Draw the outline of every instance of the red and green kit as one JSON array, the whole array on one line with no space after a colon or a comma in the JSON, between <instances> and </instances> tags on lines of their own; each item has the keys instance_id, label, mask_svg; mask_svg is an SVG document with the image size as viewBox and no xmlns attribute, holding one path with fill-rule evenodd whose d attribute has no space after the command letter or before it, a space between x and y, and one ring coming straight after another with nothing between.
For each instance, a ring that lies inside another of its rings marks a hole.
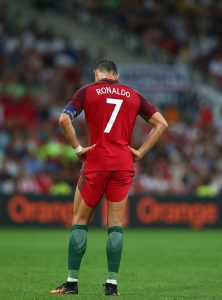
<instances>
[{"instance_id":1,"label":"red and green kit","mask_svg":"<svg viewBox=\"0 0 222 300\"><path fill-rule=\"evenodd\" d=\"M91 174L87 176L88 173L104 172L108 172L113 175L117 171L128 171L121 173L129 179L123 181L123 185L124 193L120 193L120 186L118 189L112 188L112 196L109 192L110 201L121 201L117 195L127 194L130 185L129 180L130 174L134 171L134 167L132 153L128 146L131 141L131 137L137 115L139 115L147 121L151 118L154 113L157 112L156 108L143 97L140 93L128 86L120 83L116 80L102 79L82 87L75 93L72 99L65 108L63 112L69 115L72 121L76 117L84 110L86 120L88 127L91 145L95 144L96 146L87 152L87 156L79 182L79 186L85 202L92 207L96 205L101 197L101 190L96 197L96 192L92 190L96 183L96 178ZM104 184L104 189L102 193L107 193L106 188L112 180L112 176L102 173L108 179L108 183ZM101 182L101 173L100 173L97 180ZM92 176L94 181L90 182ZM92 197L91 193L95 196L89 200Z\"/></svg>"}]
</instances>

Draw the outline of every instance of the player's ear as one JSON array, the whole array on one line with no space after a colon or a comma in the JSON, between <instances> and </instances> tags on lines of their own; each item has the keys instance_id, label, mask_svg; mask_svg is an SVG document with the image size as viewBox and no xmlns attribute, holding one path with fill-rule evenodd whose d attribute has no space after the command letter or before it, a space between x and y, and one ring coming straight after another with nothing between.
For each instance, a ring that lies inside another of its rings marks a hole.
<instances>
[{"instance_id":1,"label":"player's ear","mask_svg":"<svg viewBox=\"0 0 222 300\"><path fill-rule=\"evenodd\" d=\"M95 81L98 81L99 79L98 74L98 70L94 69L94 73Z\"/></svg>"},{"instance_id":2,"label":"player's ear","mask_svg":"<svg viewBox=\"0 0 222 300\"><path fill-rule=\"evenodd\" d=\"M114 76L116 81L117 80L119 79L119 74L117 72Z\"/></svg>"}]
</instances>

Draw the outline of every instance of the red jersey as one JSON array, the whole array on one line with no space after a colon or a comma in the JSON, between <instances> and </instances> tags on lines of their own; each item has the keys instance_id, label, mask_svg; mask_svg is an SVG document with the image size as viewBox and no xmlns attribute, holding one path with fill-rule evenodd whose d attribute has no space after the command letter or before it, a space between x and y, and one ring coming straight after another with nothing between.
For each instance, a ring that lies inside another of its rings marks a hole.
<instances>
[{"instance_id":1,"label":"red jersey","mask_svg":"<svg viewBox=\"0 0 222 300\"><path fill-rule=\"evenodd\" d=\"M126 85L124 85L115 80L103 79L82 87L75 93L72 99L66 107L63 112L68 114L72 120L84 109L87 126L89 131L90 141L91 145L96 144L94 148L88 151L84 167L84 172L97 171L134 170L132 155L131 151L128 147L130 144L132 132L138 114L147 121L157 110L141 95L137 91Z\"/></svg>"}]
</instances>

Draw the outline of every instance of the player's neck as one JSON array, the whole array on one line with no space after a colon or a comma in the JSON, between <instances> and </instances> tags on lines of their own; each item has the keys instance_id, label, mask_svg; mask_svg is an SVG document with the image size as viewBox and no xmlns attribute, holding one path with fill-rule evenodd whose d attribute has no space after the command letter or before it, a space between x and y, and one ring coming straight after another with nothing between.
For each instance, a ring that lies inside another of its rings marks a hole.
<instances>
[{"instance_id":1,"label":"player's neck","mask_svg":"<svg viewBox=\"0 0 222 300\"><path fill-rule=\"evenodd\" d=\"M107 73L109 72L105 73L101 73L97 76L96 80L101 80L105 79L112 80L117 80L117 76L111 73Z\"/></svg>"}]
</instances>

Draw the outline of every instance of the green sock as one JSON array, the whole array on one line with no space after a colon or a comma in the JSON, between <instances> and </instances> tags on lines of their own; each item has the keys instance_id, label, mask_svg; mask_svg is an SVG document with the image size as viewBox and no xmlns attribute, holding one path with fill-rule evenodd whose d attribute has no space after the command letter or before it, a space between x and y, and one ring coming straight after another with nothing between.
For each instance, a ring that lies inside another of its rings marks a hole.
<instances>
[{"instance_id":1,"label":"green sock","mask_svg":"<svg viewBox=\"0 0 222 300\"><path fill-rule=\"evenodd\" d=\"M106 251L107 255L107 259L109 276L110 277L107 278L116 280L117 274L119 270L123 245L123 232L122 227L118 226L112 226L114 227L109 227L108 232L108 237Z\"/></svg>"},{"instance_id":2,"label":"green sock","mask_svg":"<svg viewBox=\"0 0 222 300\"><path fill-rule=\"evenodd\" d=\"M69 243L68 254L68 277L77 278L78 278L78 275L82 258L86 250L87 242L87 225L77 225L77 224L72 226Z\"/></svg>"}]
</instances>

